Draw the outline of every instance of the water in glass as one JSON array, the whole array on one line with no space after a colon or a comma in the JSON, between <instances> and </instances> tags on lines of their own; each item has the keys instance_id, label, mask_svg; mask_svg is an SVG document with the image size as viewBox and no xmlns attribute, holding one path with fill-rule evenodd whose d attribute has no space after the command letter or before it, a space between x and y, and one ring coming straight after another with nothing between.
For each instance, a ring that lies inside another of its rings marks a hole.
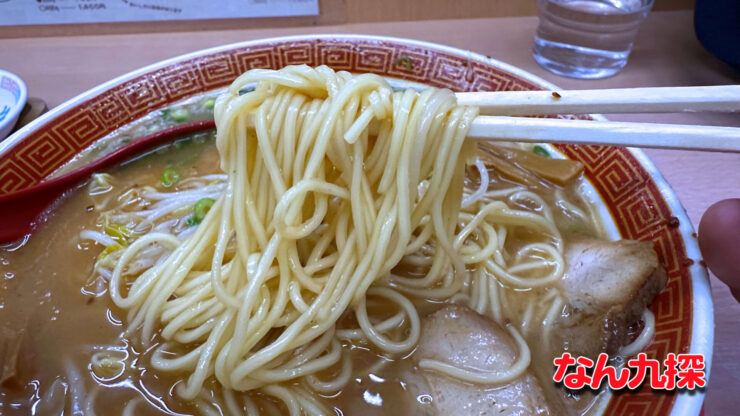
<instances>
[{"instance_id":1,"label":"water in glass","mask_svg":"<svg viewBox=\"0 0 740 416\"><path fill-rule=\"evenodd\" d=\"M560 75L581 78L603 78L614 74L624 67L632 47L640 23L647 16L654 0L538 0L539 12L539 23L535 37L534 50L534 59L548 70Z\"/></svg>"}]
</instances>

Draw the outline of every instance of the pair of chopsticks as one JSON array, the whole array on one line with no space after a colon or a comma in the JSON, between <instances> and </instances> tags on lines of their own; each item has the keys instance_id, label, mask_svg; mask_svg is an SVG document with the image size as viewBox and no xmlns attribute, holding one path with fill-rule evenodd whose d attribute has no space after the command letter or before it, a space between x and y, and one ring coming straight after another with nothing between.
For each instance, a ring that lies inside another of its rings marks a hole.
<instances>
[{"instance_id":1,"label":"pair of chopsticks","mask_svg":"<svg viewBox=\"0 0 740 416\"><path fill-rule=\"evenodd\" d=\"M740 128L727 127L581 120L523 117L512 116L536 116L561 114L707 112L740 112L740 84L727 86L643 88L559 91L517 91L456 93L458 104L479 106L482 116L475 118L467 136L476 139L516 141L523 142L548 142L626 146L709 151L740 152Z\"/></svg>"}]
</instances>

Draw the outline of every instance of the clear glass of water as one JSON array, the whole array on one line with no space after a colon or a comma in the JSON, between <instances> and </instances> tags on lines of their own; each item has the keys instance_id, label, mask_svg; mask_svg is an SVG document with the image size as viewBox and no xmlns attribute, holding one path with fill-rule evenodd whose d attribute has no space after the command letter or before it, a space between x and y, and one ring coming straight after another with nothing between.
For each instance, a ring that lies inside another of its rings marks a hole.
<instances>
[{"instance_id":1,"label":"clear glass of water","mask_svg":"<svg viewBox=\"0 0 740 416\"><path fill-rule=\"evenodd\" d=\"M538 0L539 14L539 24L536 32L533 53L535 61L555 74L577 78L594 79L607 77L615 74L625 66L636 36L640 24L648 14L655 0Z\"/></svg>"}]
</instances>

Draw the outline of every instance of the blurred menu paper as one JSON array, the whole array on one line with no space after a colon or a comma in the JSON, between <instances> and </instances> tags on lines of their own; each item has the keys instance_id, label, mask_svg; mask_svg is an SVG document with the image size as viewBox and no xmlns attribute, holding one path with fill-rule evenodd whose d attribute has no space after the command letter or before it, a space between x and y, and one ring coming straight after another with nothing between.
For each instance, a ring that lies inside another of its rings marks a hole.
<instances>
[{"instance_id":1,"label":"blurred menu paper","mask_svg":"<svg viewBox=\"0 0 740 416\"><path fill-rule=\"evenodd\" d=\"M0 0L0 26L52 24L153 21L269 17L303 16L319 15L318 0Z\"/></svg>"}]
</instances>

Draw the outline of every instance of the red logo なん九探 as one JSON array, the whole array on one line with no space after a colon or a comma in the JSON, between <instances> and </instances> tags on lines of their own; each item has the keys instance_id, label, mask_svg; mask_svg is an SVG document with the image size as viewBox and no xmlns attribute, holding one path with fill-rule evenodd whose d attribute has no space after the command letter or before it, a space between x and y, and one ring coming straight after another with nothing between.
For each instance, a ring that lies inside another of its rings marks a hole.
<instances>
[{"instance_id":1,"label":"red logo \u306a\u3093\u4e5d\u63a2","mask_svg":"<svg viewBox=\"0 0 740 416\"><path fill-rule=\"evenodd\" d=\"M553 360L555 366L554 381L563 384L567 389L578 390L586 387L596 390L605 384L614 390L620 390L626 388L633 390L639 387L647 380L651 388L657 390L671 390L680 389L693 390L697 388L702 388L706 386L704 356L700 354L680 354L668 353L662 364L656 359L649 359L645 353L640 353L634 358L627 360L626 365L620 368L608 364L608 355L602 352L595 361L586 357L574 357L567 352ZM575 366L575 371L568 370Z\"/></svg>"}]
</instances>

